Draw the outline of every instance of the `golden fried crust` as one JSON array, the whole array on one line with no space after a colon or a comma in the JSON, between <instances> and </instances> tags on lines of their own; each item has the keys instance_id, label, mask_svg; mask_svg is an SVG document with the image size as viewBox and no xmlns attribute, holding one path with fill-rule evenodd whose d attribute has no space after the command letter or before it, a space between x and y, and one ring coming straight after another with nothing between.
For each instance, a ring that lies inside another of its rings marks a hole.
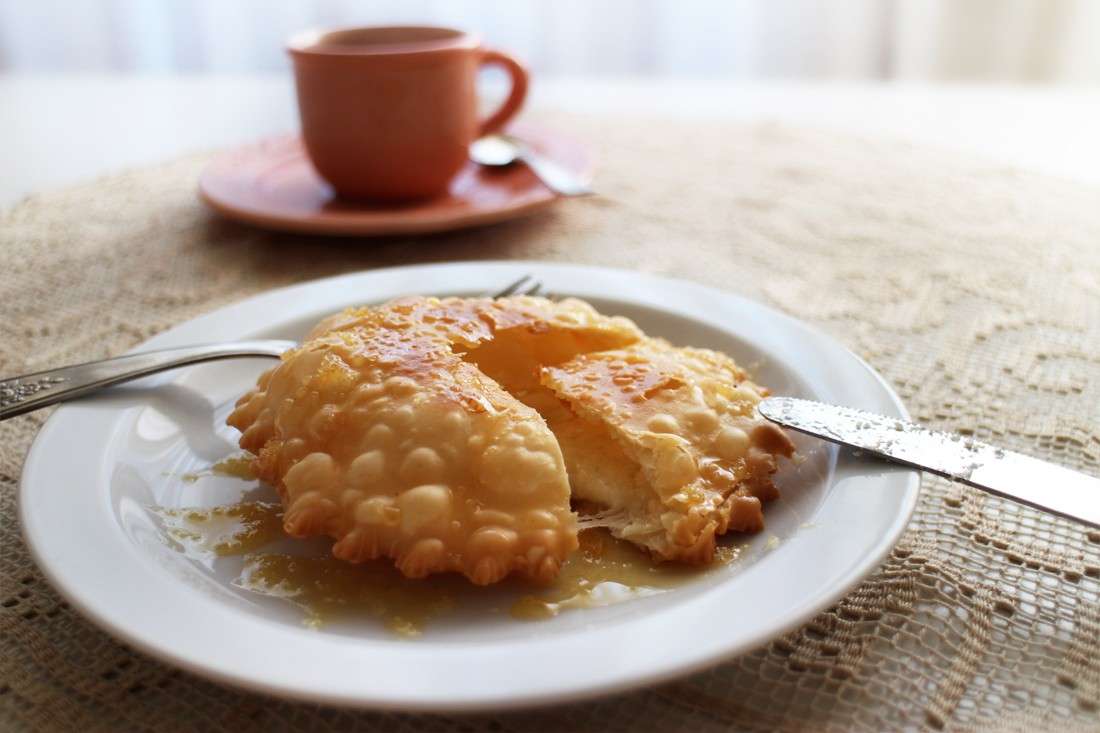
<instances>
[{"instance_id":1,"label":"golden fried crust","mask_svg":"<svg viewBox=\"0 0 1100 733\"><path fill-rule=\"evenodd\" d=\"M778 496L771 479L778 455L791 456L794 447L783 432L758 416L755 407L767 391L748 380L745 372L728 357L705 349L675 348L660 339L645 339L623 349L581 355L563 364L542 369L542 383L569 407L543 411L563 450L575 498L604 507L608 516L617 517L611 530L619 536L644 546L661 559L708 563L713 557L716 536L730 530L757 531L764 526L760 503Z\"/></svg>"},{"instance_id":2,"label":"golden fried crust","mask_svg":"<svg viewBox=\"0 0 1100 733\"><path fill-rule=\"evenodd\" d=\"M327 535L336 539L332 554L354 563L386 555L410 578L457 570L479 585L493 583L513 572L544 581L554 577L567 554L577 546L575 517L569 507L569 487L558 443L538 413L512 396L472 362L480 349L522 340L531 357L518 378L536 379L540 358L569 359L584 349L631 343L639 333L630 321L604 318L579 300L554 303L541 298L477 299L408 298L372 308L353 309L324 320L301 347L286 354L278 366L261 376L255 389L242 397L227 422L242 431L240 446L254 454L256 475L277 487L285 505L284 529L293 536Z\"/></svg>"}]
</instances>

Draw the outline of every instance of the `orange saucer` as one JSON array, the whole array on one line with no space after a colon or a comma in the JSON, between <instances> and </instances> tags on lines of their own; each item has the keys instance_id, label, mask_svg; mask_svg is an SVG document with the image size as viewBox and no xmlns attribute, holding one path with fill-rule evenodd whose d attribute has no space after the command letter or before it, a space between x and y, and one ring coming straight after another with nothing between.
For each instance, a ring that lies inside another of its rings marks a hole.
<instances>
[{"instance_id":1,"label":"orange saucer","mask_svg":"<svg viewBox=\"0 0 1100 733\"><path fill-rule=\"evenodd\" d=\"M314 170L297 135L286 135L232 150L217 157L200 175L199 192L202 201L227 217L261 227L302 233L363 236L436 232L492 223L518 217L548 206L558 198L521 162L502 168L484 168L470 161L452 182L447 196L406 204L377 204L340 200ZM525 140L533 148L587 179L591 162L582 146L557 134L516 125L510 132Z\"/></svg>"}]
</instances>

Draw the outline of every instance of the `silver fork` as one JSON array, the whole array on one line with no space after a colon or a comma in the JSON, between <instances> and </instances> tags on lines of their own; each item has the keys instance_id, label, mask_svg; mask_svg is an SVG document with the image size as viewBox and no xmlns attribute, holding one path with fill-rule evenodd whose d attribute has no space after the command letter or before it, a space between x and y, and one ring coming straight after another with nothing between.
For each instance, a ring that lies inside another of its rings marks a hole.
<instances>
[{"instance_id":1,"label":"silver fork","mask_svg":"<svg viewBox=\"0 0 1100 733\"><path fill-rule=\"evenodd\" d=\"M279 358L285 351L296 346L296 342L284 340L250 340L244 341L179 347L145 352L37 372L0 381L0 421L54 404L84 396L100 389L141 378L155 373L204 362L234 358L260 357ZM514 295L537 295L541 290L541 283L530 275L526 275L490 296L496 298Z\"/></svg>"}]
</instances>

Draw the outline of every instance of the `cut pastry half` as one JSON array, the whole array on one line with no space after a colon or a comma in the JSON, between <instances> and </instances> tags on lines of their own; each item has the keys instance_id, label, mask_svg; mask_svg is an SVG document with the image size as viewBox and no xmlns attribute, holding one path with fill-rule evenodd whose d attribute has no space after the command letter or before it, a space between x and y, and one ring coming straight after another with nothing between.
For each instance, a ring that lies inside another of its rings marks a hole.
<instances>
[{"instance_id":1,"label":"cut pastry half","mask_svg":"<svg viewBox=\"0 0 1100 733\"><path fill-rule=\"evenodd\" d=\"M566 362L582 352L622 347L641 337L635 326L625 319L603 317L582 301L521 297L500 299L408 298L375 307L353 309L323 320L300 347L286 354L279 365L261 376L256 387L241 398L227 422L242 431L240 446L254 454L254 472L277 488L285 505L284 528L293 537L327 535L335 539L333 555L353 563L388 556L410 578L454 570L480 585L496 582L513 572L542 581L552 579L577 541L568 480L558 442L540 415L479 368L478 359L494 365L502 380L536 386L542 366Z\"/></svg>"},{"instance_id":2,"label":"cut pastry half","mask_svg":"<svg viewBox=\"0 0 1100 733\"><path fill-rule=\"evenodd\" d=\"M757 416L756 405L768 392L748 379L746 374L729 356L703 349L673 347L663 340L647 338L621 349L582 354L562 364L541 370L542 393L532 393L527 399L545 416L561 447L570 478L573 498L589 504L616 536L645 547L657 558L694 563L708 563L715 554L716 537L730 530L750 532L763 528L762 503L778 496L772 481L778 456L792 456L793 445L783 431Z\"/></svg>"}]
</instances>

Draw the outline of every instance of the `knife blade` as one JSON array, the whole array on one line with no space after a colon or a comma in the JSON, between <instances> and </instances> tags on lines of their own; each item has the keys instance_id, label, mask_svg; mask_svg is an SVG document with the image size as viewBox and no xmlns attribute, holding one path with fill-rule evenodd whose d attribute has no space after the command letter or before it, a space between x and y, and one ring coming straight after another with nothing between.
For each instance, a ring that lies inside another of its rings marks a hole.
<instances>
[{"instance_id":1,"label":"knife blade","mask_svg":"<svg viewBox=\"0 0 1100 733\"><path fill-rule=\"evenodd\" d=\"M762 401L758 407L760 414L776 424L950 479L1032 507L1100 527L1100 479L1019 453L1007 450L955 433L928 429L914 423L856 409L789 397L771 397Z\"/></svg>"}]
</instances>

